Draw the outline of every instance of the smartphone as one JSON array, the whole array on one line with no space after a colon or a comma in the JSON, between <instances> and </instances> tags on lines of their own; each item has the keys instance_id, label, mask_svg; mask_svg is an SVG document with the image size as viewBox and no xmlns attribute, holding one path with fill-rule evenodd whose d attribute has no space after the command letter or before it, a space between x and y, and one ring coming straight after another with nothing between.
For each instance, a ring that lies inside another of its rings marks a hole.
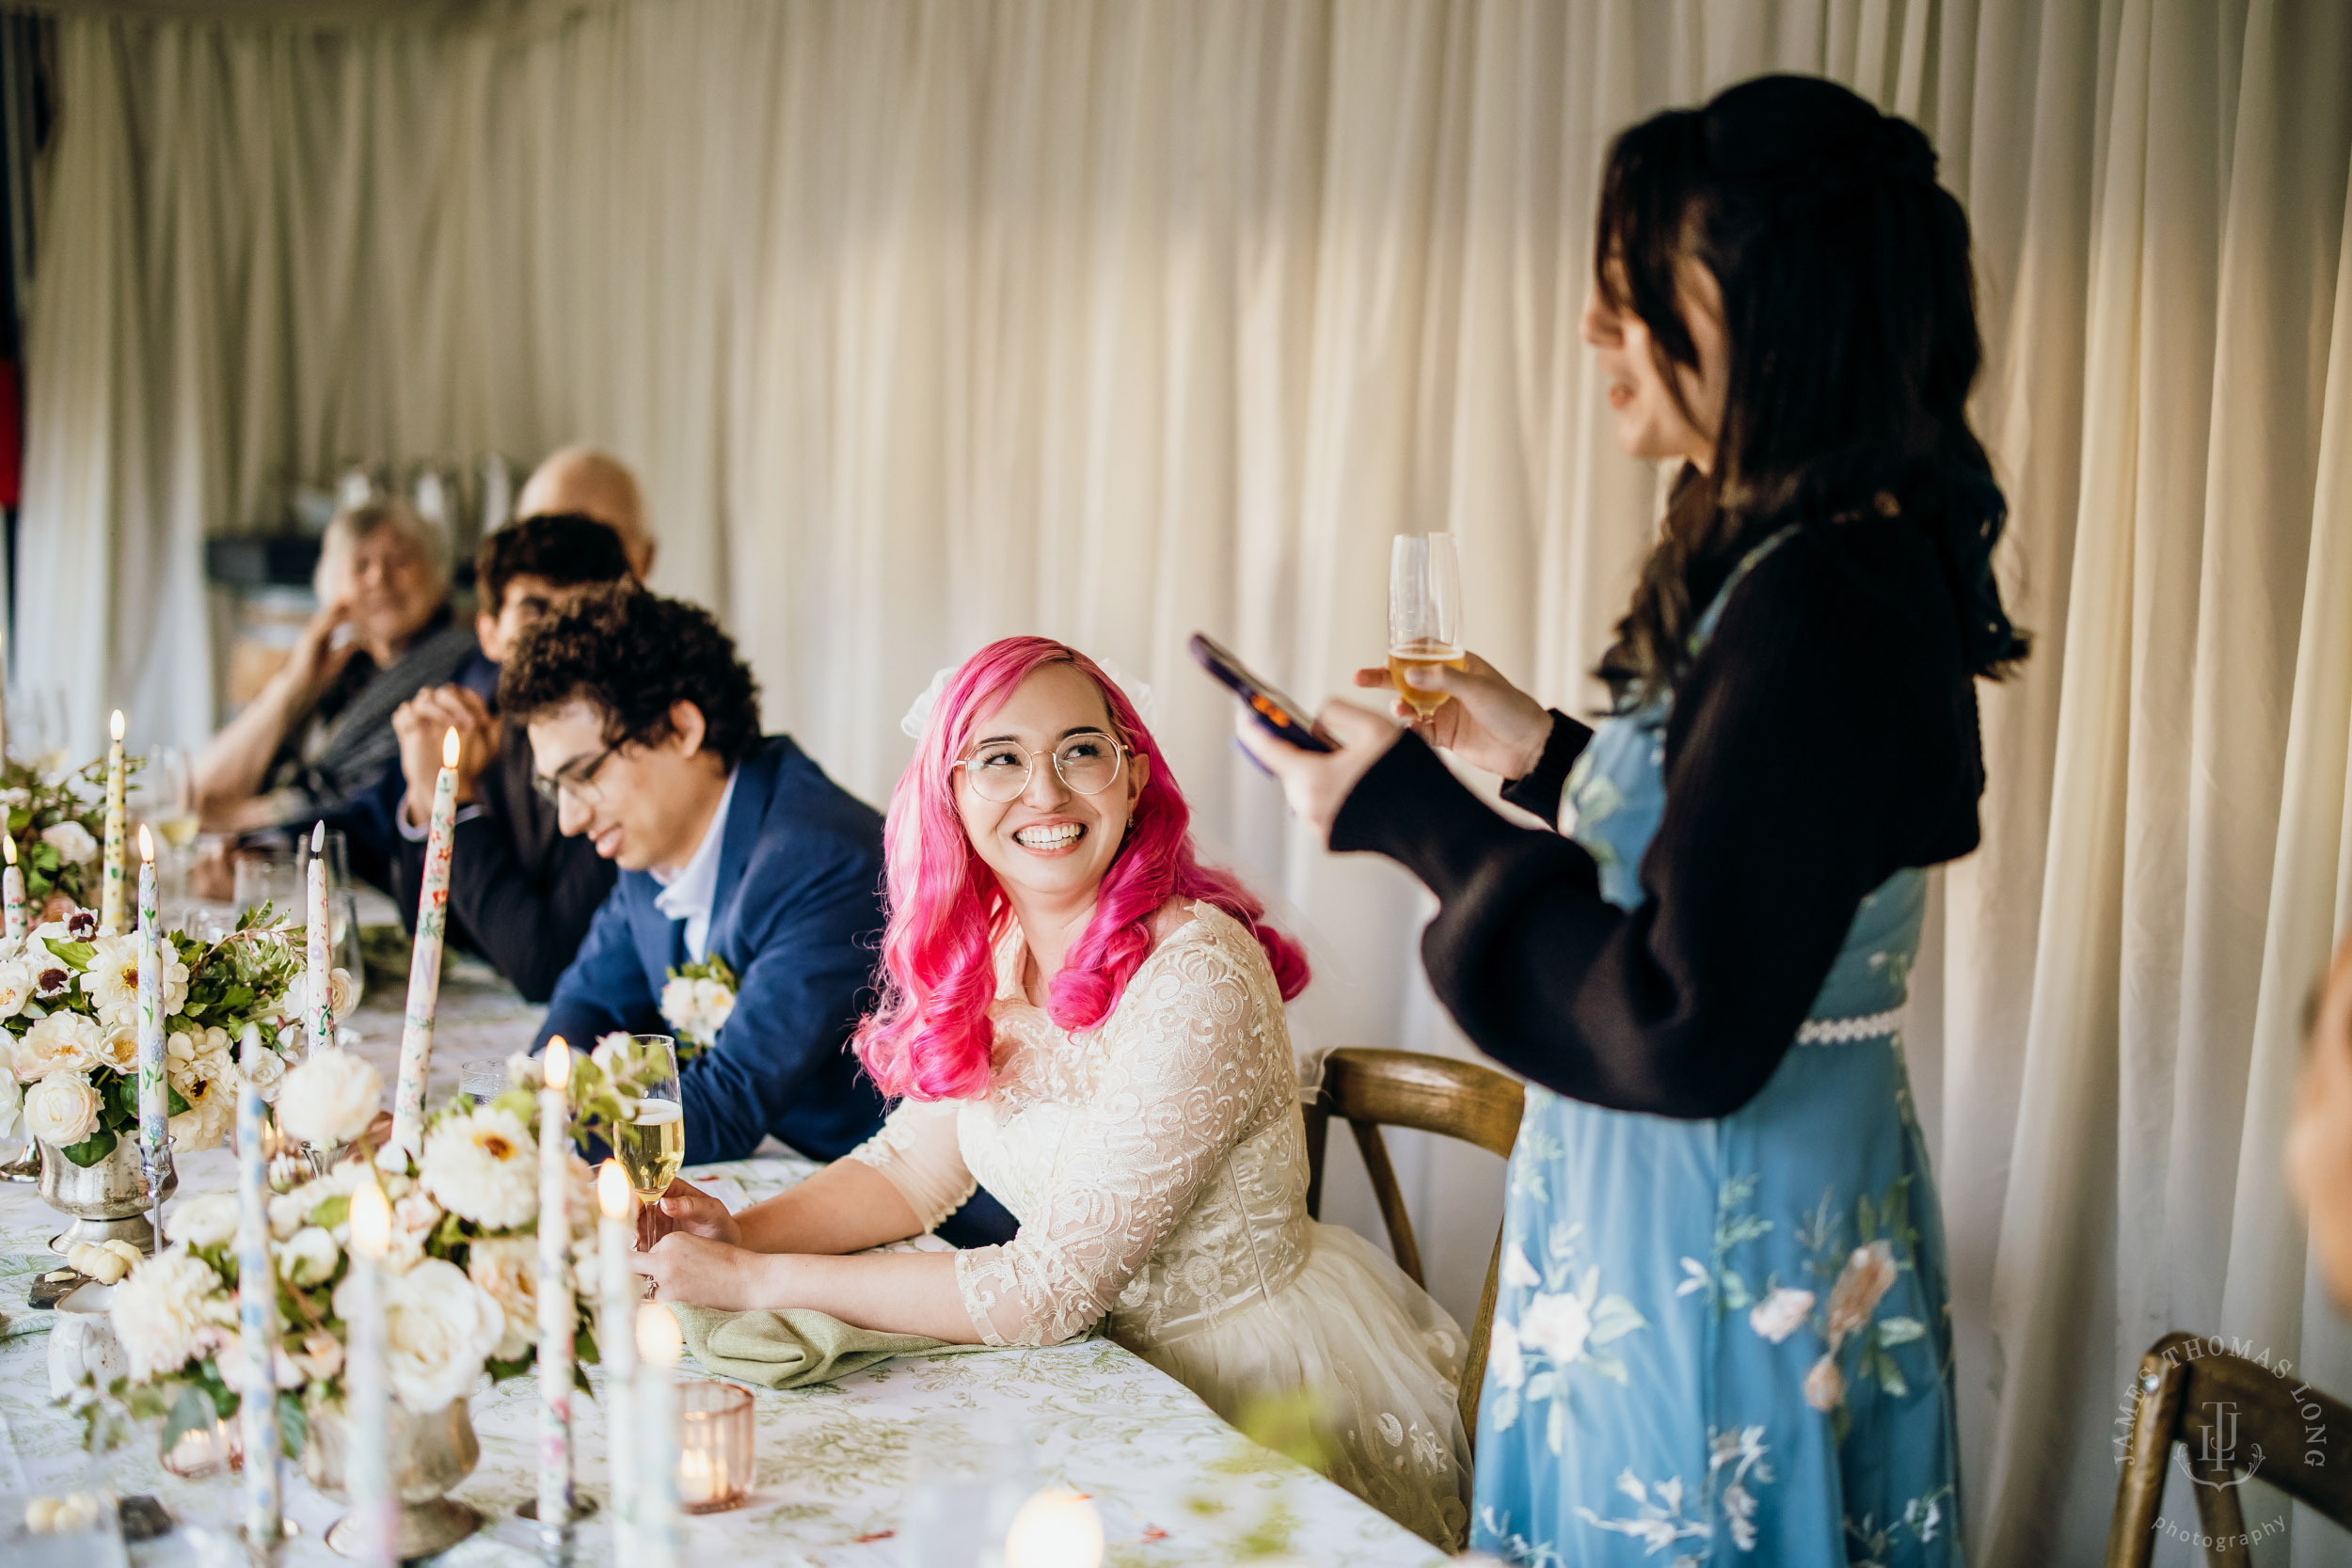
<instances>
[{"instance_id":1,"label":"smartphone","mask_svg":"<svg viewBox=\"0 0 2352 1568\"><path fill-rule=\"evenodd\" d=\"M1201 666L1242 699L1261 726L1276 737L1309 752L1329 752L1337 750L1336 744L1317 730L1302 706L1251 673L1235 656L1206 635L1196 633L1189 639L1189 650Z\"/></svg>"}]
</instances>

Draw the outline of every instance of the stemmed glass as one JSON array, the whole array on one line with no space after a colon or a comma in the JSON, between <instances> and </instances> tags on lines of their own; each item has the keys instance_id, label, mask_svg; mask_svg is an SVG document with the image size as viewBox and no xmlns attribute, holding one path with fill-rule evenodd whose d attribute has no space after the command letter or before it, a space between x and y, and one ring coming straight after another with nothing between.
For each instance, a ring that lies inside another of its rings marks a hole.
<instances>
[{"instance_id":1,"label":"stemmed glass","mask_svg":"<svg viewBox=\"0 0 2352 1568\"><path fill-rule=\"evenodd\" d=\"M659 1203L682 1164L685 1143L683 1113L674 1037L662 1035L630 1035L624 1054L616 1055L609 1069L616 1089L631 1107L629 1117L613 1129L613 1150L641 1205Z\"/></svg>"},{"instance_id":2,"label":"stemmed glass","mask_svg":"<svg viewBox=\"0 0 2352 1568\"><path fill-rule=\"evenodd\" d=\"M1449 700L1449 693L1410 685L1406 672L1418 666L1446 665L1458 670L1467 667L1461 638L1460 575L1454 535L1440 532L1397 534L1392 545L1389 611L1389 671L1401 698L1424 720Z\"/></svg>"}]
</instances>

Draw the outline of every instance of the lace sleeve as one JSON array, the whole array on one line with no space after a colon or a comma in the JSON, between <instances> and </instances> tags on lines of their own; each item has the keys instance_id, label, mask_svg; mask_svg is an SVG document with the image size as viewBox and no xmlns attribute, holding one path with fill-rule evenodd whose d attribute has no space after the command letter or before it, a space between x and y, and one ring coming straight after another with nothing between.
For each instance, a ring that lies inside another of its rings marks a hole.
<instances>
[{"instance_id":1,"label":"lace sleeve","mask_svg":"<svg viewBox=\"0 0 2352 1568\"><path fill-rule=\"evenodd\" d=\"M1136 975L1102 1036L1099 1075L1090 1091L1071 1106L1037 1214L1008 1244L959 1252L956 1266L963 1301L981 1338L989 1344L1049 1345L1076 1337L1109 1311L1129 1281L1193 1206L1200 1190L1236 1144L1262 1097L1250 987L1240 961L1213 943L1187 943L1157 955Z\"/></svg>"},{"instance_id":2,"label":"lace sleeve","mask_svg":"<svg viewBox=\"0 0 2352 1568\"><path fill-rule=\"evenodd\" d=\"M976 1181L965 1165L958 1141L957 1121L960 1101L920 1101L909 1100L895 1108L875 1134L846 1156L873 1167L899 1193L915 1213L921 1230L930 1231L965 1202L976 1189Z\"/></svg>"}]
</instances>

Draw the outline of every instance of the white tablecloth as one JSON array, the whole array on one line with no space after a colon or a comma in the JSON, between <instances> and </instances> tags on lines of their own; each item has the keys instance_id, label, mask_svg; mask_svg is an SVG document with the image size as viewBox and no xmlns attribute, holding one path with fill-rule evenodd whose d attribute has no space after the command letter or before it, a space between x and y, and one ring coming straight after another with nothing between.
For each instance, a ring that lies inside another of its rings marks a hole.
<instances>
[{"instance_id":1,"label":"white tablecloth","mask_svg":"<svg viewBox=\"0 0 2352 1568\"><path fill-rule=\"evenodd\" d=\"M1009 1350L885 1364L833 1386L790 1392L755 1391L759 1435L755 1491L741 1509L686 1520L681 1560L696 1568L758 1564L874 1565L906 1562L898 1533L916 1445L1025 1428L1034 1439L1040 1474L1091 1495L1104 1516L1110 1564L1127 1568L1236 1562L1280 1553L1327 1566L1431 1564L1440 1554L1336 1486L1241 1437L1176 1382L1105 1340L1041 1350ZM51 1314L26 1309L27 1286L56 1260L44 1244L64 1225L27 1184L0 1184L0 1308L9 1320L0 1344L0 1414L26 1478L38 1491L87 1483L76 1424L48 1399L45 1355ZM471 1404L483 1459L455 1495L489 1515L489 1528L438 1560L449 1566L536 1562L535 1527L513 1512L531 1494L536 1387L527 1377L477 1394ZM476 964L453 962L445 980L430 1100L455 1093L461 1066L527 1047L537 1014ZM112 1460L103 1481L119 1492L151 1492L178 1513L216 1512L223 1496L199 1492L160 1470L151 1432ZM303 1528L287 1551L289 1564L340 1563L319 1538L339 1511L288 1468L288 1513ZM396 988L376 982L352 1023L390 1083L399 1039ZM813 1167L787 1157L705 1168L738 1180L754 1198L780 1190ZM580 1493L600 1498L606 1476L597 1406L581 1403L576 1432ZM181 1161L181 1195L230 1189L234 1169L224 1150ZM599 1517L580 1527L578 1561L601 1566L612 1559ZM135 1563L185 1563L188 1543L168 1538L133 1550ZM0 1491L15 1486L16 1476L0 1466Z\"/></svg>"}]
</instances>

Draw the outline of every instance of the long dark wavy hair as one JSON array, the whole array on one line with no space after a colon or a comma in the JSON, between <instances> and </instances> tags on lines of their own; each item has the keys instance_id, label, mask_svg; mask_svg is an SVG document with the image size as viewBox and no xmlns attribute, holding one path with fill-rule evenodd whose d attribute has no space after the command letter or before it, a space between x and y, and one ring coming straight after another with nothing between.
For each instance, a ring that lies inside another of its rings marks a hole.
<instances>
[{"instance_id":1,"label":"long dark wavy hair","mask_svg":"<svg viewBox=\"0 0 2352 1568\"><path fill-rule=\"evenodd\" d=\"M1958 200L1936 182L1937 154L1918 127L1821 78L1768 74L1727 88L1701 108L1664 111L1620 133L1608 155L1594 258L1602 301L1647 326L1666 386L1681 400L1676 367L1697 369L1697 351L1677 303L1677 266L1687 259L1704 264L1721 287L1728 347L1728 392L1710 472L1687 466L1674 486L1660 538L1645 563L1633 600L1598 671L1626 707L1671 690L1690 666L1692 625L1743 552L1787 523L1829 519L1874 527L1898 515L1931 531L1953 591L1970 669L1996 678L2028 648L2004 609L1991 565L2008 507L1963 406L1981 362L1968 221Z\"/></svg>"}]
</instances>

